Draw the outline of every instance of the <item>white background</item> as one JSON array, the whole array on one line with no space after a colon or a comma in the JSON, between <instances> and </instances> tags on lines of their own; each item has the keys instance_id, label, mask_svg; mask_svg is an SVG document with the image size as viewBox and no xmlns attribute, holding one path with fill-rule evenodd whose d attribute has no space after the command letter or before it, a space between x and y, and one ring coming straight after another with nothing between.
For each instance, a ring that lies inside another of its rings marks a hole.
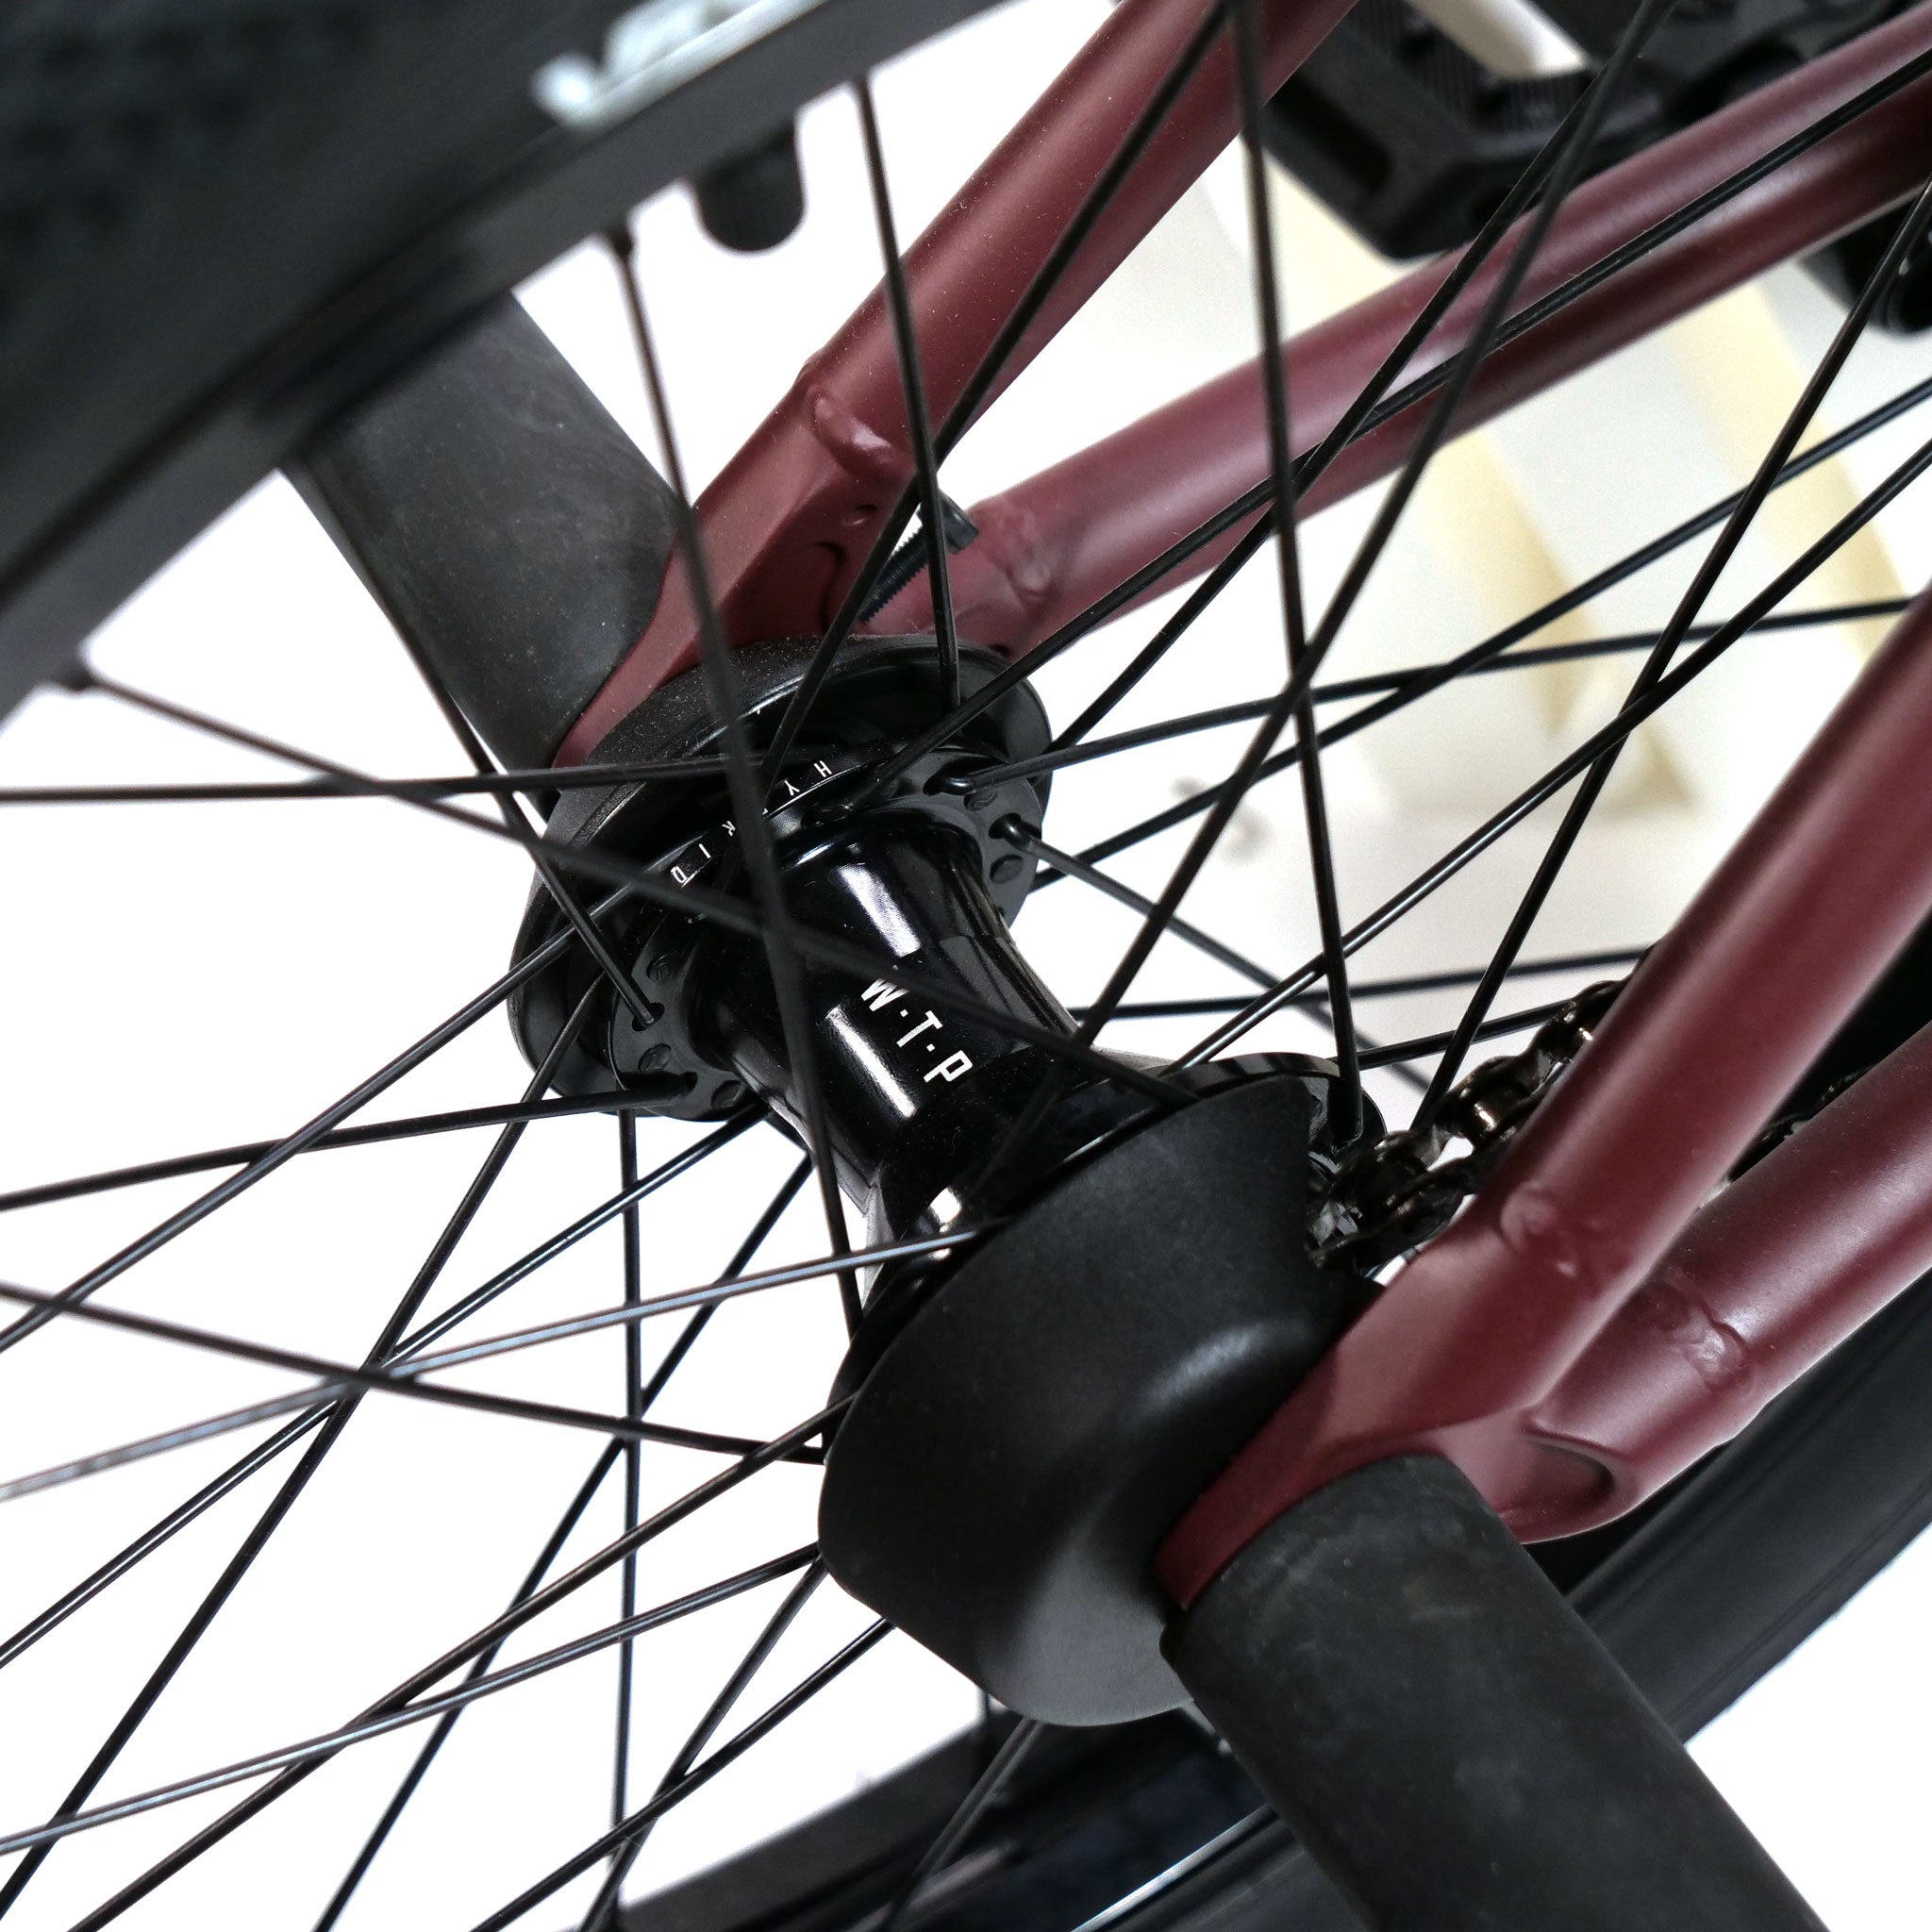
<instances>
[{"instance_id":1,"label":"white background","mask_svg":"<svg viewBox=\"0 0 1932 1932\"><path fill-rule=\"evenodd\" d=\"M0 825L12 939L0 958L0 1188L290 1130L501 972L525 887L505 846L395 805L8 809ZM495 1612L599 1447L591 1435L373 1399L98 1794L122 1795L343 1722L394 1679ZM1445 453L1343 638L1341 675L1453 652L1743 478L1837 320L1833 308L1794 270L1718 304ZM257 490L101 632L92 659L116 675L352 765L393 774L458 770L458 754L376 613L286 485ZM1702 1759L1838 1932L1927 1923L1918 1874L1932 1686L1923 1641L1932 1574L1917 1548L1697 1743ZM102 1300L339 1357L363 1352L488 1145L472 1134L308 1158L115 1282ZM1752 641L1642 736L1531 944L1537 954L1654 938L1855 673L1871 630ZM688 465L710 475L878 274L851 105L834 98L803 119L810 214L794 241L755 260L714 248L675 192L640 211L641 257ZM471 1711L351 1910L349 1924L468 1925L603 1826L615 1668L608 1652ZM1224 160L964 445L945 480L968 503L1253 352L1240 175ZM1345 914L1363 912L1605 716L1633 664L1624 658L1450 691L1327 759ZM0 1676L0 1824L50 1811L273 1491L270 1474L227 1500ZM973 1717L972 1690L898 1637L664 1827L638 1871L656 1885L853 1788ZM0 1358L0 1474L25 1473L283 1390L290 1377L67 1323ZM1107 10L1097 0L1019 0L882 74L878 90L902 233L919 228ZM129 1925L309 1924L421 1735L362 1746L134 1912ZM841 1351L833 1291L821 1283L763 1294L722 1313L662 1404L664 1419L749 1435L777 1431L819 1406ZM257 1430L5 1505L0 1529L0 1636L258 1440ZM286 775L283 768L99 698L44 694L0 730L0 784ZM1277 971L1312 949L1302 830L1292 788L1276 783L1244 808L1188 913ZM611 1126L584 1118L533 1127L430 1303L441 1307L616 1188ZM791 1164L785 1147L756 1135L643 1209L646 1292L707 1280ZM1261 693L1280 675L1279 611L1265 558L1120 714L1121 724ZM640 1798L776 1598L768 1591L641 1643L633 1798ZM813 1478L778 1469L651 1550L639 1587L648 1604L809 1538ZM0 1278L55 1289L196 1194L189 1179L0 1217ZM526 302L628 428L652 444L608 262L585 249L536 279ZM1533 824L1362 957L1365 975L1479 961L1535 858ZM1086 768L1058 785L1047 836L1074 847L1213 778L1239 752L1225 732ZM15 1914L21 1927L61 1927L236 1793L92 1834L58 1851ZM1910 446L1909 423L1777 496L1714 603L1727 610ZM1298 325L1345 304L1391 273L1276 177L1284 301ZM1132 927L1112 903L1063 885L1028 908L1020 937L1066 999L1097 986ZM512 1098L527 1075L495 1014L375 1104L378 1117ZM472 1332L492 1332L617 1299L619 1242L608 1227L512 1291ZM619 1342L608 1335L494 1363L474 1385L608 1408L621 1402ZM1896 594L1932 561L1924 501L1909 500L1810 588L1815 602ZM864 1612L824 1591L743 1706L754 1712L863 1624ZM1041 681L1062 720L1145 639L1164 604L1084 644ZM1835 424L1924 372L1924 344L1869 341L1825 409ZM1607 635L1662 618L1688 568L1682 560L1593 605L1557 636ZM1304 540L1311 595L1333 584L1374 504L1364 496L1315 521ZM507 1661L608 1622L617 1597L604 1581L512 1642ZM1165 942L1141 983L1145 994L1234 991L1224 969ZM1366 1007L1364 1028L1395 1039L1450 1024L1453 1000L1418 998ZM651 1450L646 1502L667 1501L717 1466L710 1457ZM808 1195L764 1251L774 1260L822 1251ZM602 1492L568 1554L586 1556L618 1528L616 1486ZM1172 841L1118 860L1121 877L1158 891ZM1149 1052L1186 1044L1186 1025L1121 1028L1118 1043ZM1321 1035L1291 1016L1257 1041L1320 1049ZM647 1166L693 1138L670 1124L644 1133ZM528 1922L564 1924L581 1885ZM1407 1090L1376 1078L1391 1114Z\"/></svg>"}]
</instances>

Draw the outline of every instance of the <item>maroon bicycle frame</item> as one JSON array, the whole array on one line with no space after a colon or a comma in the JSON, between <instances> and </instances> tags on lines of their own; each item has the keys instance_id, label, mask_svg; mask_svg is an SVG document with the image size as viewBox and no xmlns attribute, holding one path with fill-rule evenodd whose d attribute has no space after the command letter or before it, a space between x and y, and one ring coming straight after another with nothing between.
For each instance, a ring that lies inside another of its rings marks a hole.
<instances>
[{"instance_id":1,"label":"maroon bicycle frame","mask_svg":"<svg viewBox=\"0 0 1932 1932\"><path fill-rule=\"evenodd\" d=\"M1932 906L1932 594L1915 606L1724 864L1636 974L1604 1026L1460 1217L1409 1264L1179 1524L1160 1555L1161 1580L1184 1605L1267 1523L1308 1491L1369 1460L1419 1447L1455 1459L1524 1538L1568 1534L1618 1515L1743 1424L1795 1376L1932 1264L1932 1040L1914 1040L1729 1188L1715 1191L1778 1104ZM1258 368L1239 369L972 511L981 534L952 566L962 634L1019 656L1268 475ZM913 471L897 358L877 293L820 354L698 505L719 608L731 642L823 630ZM1127 0L908 255L907 269L935 417L951 408L1017 301L1206 11L1204 0ZM1491 356L1457 420L1466 429L1695 305L1892 207L1932 172L1932 77L1917 81ZM1932 46L1930 1L1600 175L1570 197L1516 299L1521 309ZM1226 46L1217 46L1184 91L1000 378L1009 381L1236 134L1238 117ZM1290 341L1286 351L1297 448L1309 448L1340 417L1447 271L1435 263ZM583 759L616 720L694 657L697 623L690 586L675 568L652 625L565 743L563 761ZM1424 401L1347 448L1302 508L1315 510L1398 466L1427 411ZM1339 18L1348 0L1265 0L1268 84L1279 86ZM1486 301L1508 242L1450 308L1408 375L1453 356ZM877 614L874 630L915 630L931 617L923 578ZM1190 559L1201 571L1241 534L1237 528Z\"/></svg>"}]
</instances>

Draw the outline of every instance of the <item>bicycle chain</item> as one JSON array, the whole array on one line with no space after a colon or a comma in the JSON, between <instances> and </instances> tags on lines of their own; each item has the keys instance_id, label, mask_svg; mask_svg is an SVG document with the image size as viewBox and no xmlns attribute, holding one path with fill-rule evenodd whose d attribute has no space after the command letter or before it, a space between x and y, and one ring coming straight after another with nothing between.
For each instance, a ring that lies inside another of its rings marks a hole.
<instances>
[{"instance_id":1,"label":"bicycle chain","mask_svg":"<svg viewBox=\"0 0 1932 1932\"><path fill-rule=\"evenodd\" d=\"M1309 1208L1307 1228L1315 1257L1323 1265L1371 1274L1438 1234L1485 1178L1552 1085L1595 1033L1626 980L1613 980L1588 986L1537 1029L1528 1046L1515 1056L1489 1060L1466 1074L1426 1122L1391 1133L1346 1158ZM1469 1153L1437 1166L1446 1149L1457 1140L1468 1142Z\"/></svg>"},{"instance_id":2,"label":"bicycle chain","mask_svg":"<svg viewBox=\"0 0 1932 1932\"><path fill-rule=\"evenodd\" d=\"M1485 1178L1557 1078L1592 1036L1627 979L1590 985L1542 1024L1519 1055L1486 1061L1458 1084L1430 1122L1386 1135L1342 1161L1308 1208L1307 1230L1315 1258L1323 1264L1369 1274L1439 1234ZM1861 1064L1772 1119L1730 1170L1733 1180L1782 1143L1872 1069ZM1443 1151L1457 1139L1468 1141L1470 1153L1437 1167Z\"/></svg>"}]
</instances>

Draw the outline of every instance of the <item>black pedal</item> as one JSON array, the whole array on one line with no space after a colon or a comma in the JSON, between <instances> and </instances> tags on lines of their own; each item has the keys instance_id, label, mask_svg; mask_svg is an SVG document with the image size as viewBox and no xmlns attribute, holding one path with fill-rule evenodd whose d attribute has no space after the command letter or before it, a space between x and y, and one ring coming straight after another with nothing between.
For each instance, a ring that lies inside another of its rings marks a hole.
<instances>
[{"instance_id":1,"label":"black pedal","mask_svg":"<svg viewBox=\"0 0 1932 1932\"><path fill-rule=\"evenodd\" d=\"M1539 11L1578 47L1585 64L1571 73L1517 79L1494 71L1403 0L1361 0L1272 101L1267 137L1274 157L1366 242L1387 257L1407 260L1458 247L1474 237L1609 55L1634 9L1634 0L1541 0ZM1894 0L1681 0L1650 43L1625 93L1607 117L1590 158L1589 173L1607 167L1846 41L1897 10ZM1817 253L1807 264L1835 294L1855 292L1890 239L1895 217L1885 217ZM1893 332L1911 332L1932 322L1932 264L1921 257L1874 318Z\"/></svg>"}]
</instances>

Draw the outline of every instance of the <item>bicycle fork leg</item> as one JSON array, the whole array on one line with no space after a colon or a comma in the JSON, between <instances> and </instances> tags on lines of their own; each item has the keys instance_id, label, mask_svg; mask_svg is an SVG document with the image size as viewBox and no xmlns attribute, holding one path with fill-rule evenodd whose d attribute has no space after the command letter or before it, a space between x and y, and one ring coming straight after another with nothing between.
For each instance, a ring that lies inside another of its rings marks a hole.
<instances>
[{"instance_id":1,"label":"bicycle fork leg","mask_svg":"<svg viewBox=\"0 0 1932 1932\"><path fill-rule=\"evenodd\" d=\"M1165 1646L1174 1668L1292 1827L1374 1932L1819 1932L1820 1921L1463 1475L1444 1460L1412 1456L1363 1467L1303 1500L1243 1549L1172 1627Z\"/></svg>"}]
</instances>

